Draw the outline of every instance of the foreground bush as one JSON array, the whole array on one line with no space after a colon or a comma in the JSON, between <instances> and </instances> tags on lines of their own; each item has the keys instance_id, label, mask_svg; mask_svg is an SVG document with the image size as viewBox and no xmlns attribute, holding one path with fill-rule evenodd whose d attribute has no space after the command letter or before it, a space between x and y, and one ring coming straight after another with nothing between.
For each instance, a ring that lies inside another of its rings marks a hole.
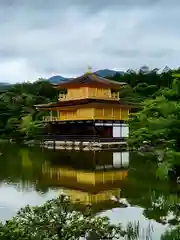
<instances>
[{"instance_id":1,"label":"foreground bush","mask_svg":"<svg viewBox=\"0 0 180 240\"><path fill-rule=\"evenodd\" d=\"M85 239L89 240L100 239L123 239L126 235L126 239L138 239L138 225L134 228L129 224L125 231L121 225L116 226L111 224L107 218L99 217L95 217L88 213L82 213L78 211L74 211L74 208L66 196L61 196L60 198L49 201L45 204L41 206L37 207L33 207L27 206L19 211L17 215L13 219L8 221L4 224L0 224L0 239L6 240L18 240L22 239L31 240L59 240L57 239L66 240L78 240Z\"/></svg>"},{"instance_id":2,"label":"foreground bush","mask_svg":"<svg viewBox=\"0 0 180 240\"><path fill-rule=\"evenodd\" d=\"M43 205L38 207L33 207L27 206L19 211L13 219L8 221L4 224L0 223L0 240L103 240L101 239L110 240L115 240L119 239L130 240L148 240L153 239L151 235L153 230L150 228L141 234L139 225L137 224L128 223L127 227L123 228L120 224L118 225L114 225L109 222L108 218L102 217L92 216L89 211L84 213L74 210L74 205L71 204L69 200L66 196L60 196L60 198L54 199L47 202ZM178 226L177 228L168 230L161 236L161 240L180 240L180 229Z\"/></svg>"},{"instance_id":3,"label":"foreground bush","mask_svg":"<svg viewBox=\"0 0 180 240\"><path fill-rule=\"evenodd\" d=\"M161 237L161 240L179 240L180 238L180 227L179 226L176 228L171 230L167 230Z\"/></svg>"}]
</instances>

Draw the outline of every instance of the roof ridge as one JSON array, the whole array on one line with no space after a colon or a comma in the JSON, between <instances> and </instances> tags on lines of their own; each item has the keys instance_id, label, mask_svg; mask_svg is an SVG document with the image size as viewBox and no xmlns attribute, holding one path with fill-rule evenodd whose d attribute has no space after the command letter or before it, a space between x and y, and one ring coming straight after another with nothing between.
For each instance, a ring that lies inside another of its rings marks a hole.
<instances>
[{"instance_id":1,"label":"roof ridge","mask_svg":"<svg viewBox=\"0 0 180 240\"><path fill-rule=\"evenodd\" d=\"M107 78L99 76L97 73L93 72L94 73L85 73L82 75L78 77L73 78L68 81L63 82L56 85L57 86L63 86L67 85L68 87L68 84L84 84L82 83L86 84L86 83L90 84L92 82L90 81L95 82L102 84L105 83L103 84L108 84L113 85L117 87L117 86L127 84L123 82L119 82L117 81L111 80Z\"/></svg>"}]
</instances>

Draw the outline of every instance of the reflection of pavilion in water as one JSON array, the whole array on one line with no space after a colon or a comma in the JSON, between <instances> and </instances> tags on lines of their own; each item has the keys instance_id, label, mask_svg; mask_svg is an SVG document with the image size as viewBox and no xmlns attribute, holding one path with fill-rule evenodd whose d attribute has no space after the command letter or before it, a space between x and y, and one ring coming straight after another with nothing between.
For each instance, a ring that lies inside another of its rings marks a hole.
<instances>
[{"instance_id":1,"label":"reflection of pavilion in water","mask_svg":"<svg viewBox=\"0 0 180 240\"><path fill-rule=\"evenodd\" d=\"M73 202L78 201L83 204L90 204L94 205L101 204L109 204L113 202L113 199L120 199L120 189L122 185L127 178L128 174L129 156L129 152L69 152L69 154L64 152L64 158L66 154L66 162L59 159L59 165L51 163L47 163L43 165L42 170L43 176L43 183L53 186L63 188L63 192L68 195ZM81 164L75 164L80 162L81 158Z\"/></svg>"}]
</instances>

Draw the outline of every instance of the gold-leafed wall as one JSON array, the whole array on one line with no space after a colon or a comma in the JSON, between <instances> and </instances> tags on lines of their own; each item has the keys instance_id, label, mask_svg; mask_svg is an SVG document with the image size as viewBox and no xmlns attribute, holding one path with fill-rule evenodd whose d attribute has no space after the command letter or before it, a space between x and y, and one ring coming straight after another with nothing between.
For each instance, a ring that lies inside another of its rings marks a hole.
<instances>
[{"instance_id":1,"label":"gold-leafed wall","mask_svg":"<svg viewBox=\"0 0 180 240\"><path fill-rule=\"evenodd\" d=\"M129 110L128 108L110 108L106 107L108 108L95 108L94 111L94 119L105 120L128 120Z\"/></svg>"},{"instance_id":2,"label":"gold-leafed wall","mask_svg":"<svg viewBox=\"0 0 180 240\"><path fill-rule=\"evenodd\" d=\"M111 98L111 89L95 88L87 88L88 98Z\"/></svg>"},{"instance_id":3,"label":"gold-leafed wall","mask_svg":"<svg viewBox=\"0 0 180 240\"><path fill-rule=\"evenodd\" d=\"M67 92L67 98L66 96L67 100L75 99L84 98L88 97L87 96L87 90L84 86L83 88L76 88L68 89Z\"/></svg>"},{"instance_id":4,"label":"gold-leafed wall","mask_svg":"<svg viewBox=\"0 0 180 240\"><path fill-rule=\"evenodd\" d=\"M119 92L115 93L117 92L112 93L110 87L109 89L107 88L87 87L82 87L78 88L73 88L67 89L67 94L63 94L62 96L61 92L59 96L60 101L69 100L81 99L88 98L105 99L110 99L115 100L119 99Z\"/></svg>"},{"instance_id":5,"label":"gold-leafed wall","mask_svg":"<svg viewBox=\"0 0 180 240\"><path fill-rule=\"evenodd\" d=\"M77 117L77 111L63 111L61 112L60 113L60 120L70 120L78 118Z\"/></svg>"},{"instance_id":6,"label":"gold-leafed wall","mask_svg":"<svg viewBox=\"0 0 180 240\"><path fill-rule=\"evenodd\" d=\"M124 120L128 120L129 116L129 110L126 108L121 108L121 118Z\"/></svg>"},{"instance_id":7,"label":"gold-leafed wall","mask_svg":"<svg viewBox=\"0 0 180 240\"><path fill-rule=\"evenodd\" d=\"M70 120L92 120L93 118L93 114L94 116L93 111L94 113L93 108L78 108L80 109L69 111L61 111L60 114L60 120L62 121L67 120L65 121Z\"/></svg>"},{"instance_id":8,"label":"gold-leafed wall","mask_svg":"<svg viewBox=\"0 0 180 240\"><path fill-rule=\"evenodd\" d=\"M60 121L77 120L128 120L129 110L128 108L117 108L109 107L99 108L87 107L85 108L81 108L77 109L67 110L60 111L59 115L61 115L56 119Z\"/></svg>"}]
</instances>

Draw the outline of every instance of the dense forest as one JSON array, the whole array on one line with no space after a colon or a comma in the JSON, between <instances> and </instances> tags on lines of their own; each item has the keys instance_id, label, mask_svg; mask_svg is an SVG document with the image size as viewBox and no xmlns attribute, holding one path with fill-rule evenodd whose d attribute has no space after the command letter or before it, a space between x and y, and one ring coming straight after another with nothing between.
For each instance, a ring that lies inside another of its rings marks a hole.
<instances>
[{"instance_id":1,"label":"dense forest","mask_svg":"<svg viewBox=\"0 0 180 240\"><path fill-rule=\"evenodd\" d=\"M127 82L128 84L122 88L120 94L124 101L128 102L137 103L139 106L136 112L131 114L129 122L131 134L129 141L129 146L134 149L143 149L147 151L150 151L157 155L158 163L158 167L157 176L162 177L167 177L169 172L173 173L180 163L179 159L180 155L179 149L180 145L180 73L180 69L164 71L158 74L158 69L142 71L142 68L138 72L128 71L125 75L121 76L117 75L113 77L114 80Z\"/></svg>"},{"instance_id":2,"label":"dense forest","mask_svg":"<svg viewBox=\"0 0 180 240\"><path fill-rule=\"evenodd\" d=\"M39 131L44 127L41 121L40 121L42 113L36 111L34 105L44 103L48 103L54 101L56 101L58 97L58 93L56 89L52 87L52 85L47 81L43 79L39 79L33 83L24 83L6 86L2 86L0 90L0 137L1 139L5 138L19 140L25 137L32 137L38 135Z\"/></svg>"},{"instance_id":3,"label":"dense forest","mask_svg":"<svg viewBox=\"0 0 180 240\"><path fill-rule=\"evenodd\" d=\"M1 86L0 91L0 139L5 138L18 139L26 136L30 137L37 133L42 125L42 121L38 121L41 117L43 113L38 113L33 106L36 104L47 103L57 101L58 97L58 92L46 79L39 79L32 83L27 82L6 86ZM147 67L143 67L138 71L129 70L121 75L117 74L113 77L110 78L117 81L127 82L127 86L122 87L120 91L121 100L127 102L138 103L140 107L143 102L143 112L139 111L139 115L143 116L151 113L144 112L153 107L150 112L158 111L155 107L159 108L164 103L167 107L168 112L165 113L169 116L169 112L172 107L168 106L178 102L179 97L178 94L178 81L173 79L172 73L176 72L180 72L180 69L176 70L171 70L167 67L163 72L159 73L158 69L149 70ZM142 134L139 134L138 141L132 143L135 145L141 144L142 140ZM140 125L143 125L142 119ZM166 105L167 101L169 105Z\"/></svg>"}]
</instances>

